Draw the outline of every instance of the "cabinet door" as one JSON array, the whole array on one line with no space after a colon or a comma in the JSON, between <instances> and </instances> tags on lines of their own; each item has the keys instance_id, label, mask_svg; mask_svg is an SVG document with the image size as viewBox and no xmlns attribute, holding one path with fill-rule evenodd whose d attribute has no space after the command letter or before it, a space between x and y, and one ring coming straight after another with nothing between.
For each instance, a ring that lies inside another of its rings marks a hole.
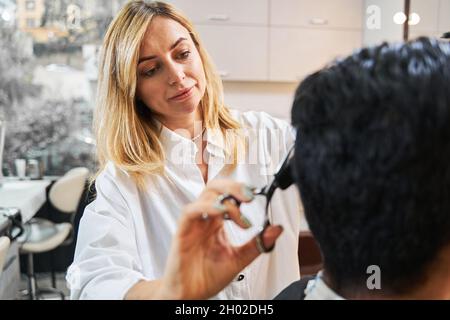
<instances>
[{"instance_id":1,"label":"cabinet door","mask_svg":"<svg viewBox=\"0 0 450 320\"><path fill-rule=\"evenodd\" d=\"M440 32L450 32L450 0L441 0L440 2L439 15L439 23L438 28Z\"/></svg>"},{"instance_id":2,"label":"cabinet door","mask_svg":"<svg viewBox=\"0 0 450 320\"><path fill-rule=\"evenodd\" d=\"M174 5L188 16L188 18L196 24L228 24L251 25L268 25L268 0L195 0L169 0L168 2Z\"/></svg>"},{"instance_id":3,"label":"cabinet door","mask_svg":"<svg viewBox=\"0 0 450 320\"><path fill-rule=\"evenodd\" d=\"M419 30L415 31L411 31L408 38L409 40L413 40L419 37L432 37L439 38L442 36L442 32L434 31L422 31Z\"/></svg>"},{"instance_id":4,"label":"cabinet door","mask_svg":"<svg viewBox=\"0 0 450 320\"><path fill-rule=\"evenodd\" d=\"M410 10L411 14L415 13L419 15L420 19L418 23L414 25L410 25L410 30L412 34L428 35L433 34L437 31L438 27L438 22L439 0L412 0Z\"/></svg>"},{"instance_id":5,"label":"cabinet door","mask_svg":"<svg viewBox=\"0 0 450 320\"><path fill-rule=\"evenodd\" d=\"M271 25L280 26L298 26L324 28L340 28L361 29L363 22L363 0L271 0L270 5L270 21Z\"/></svg>"},{"instance_id":6,"label":"cabinet door","mask_svg":"<svg viewBox=\"0 0 450 320\"><path fill-rule=\"evenodd\" d=\"M338 56L345 56L361 46L362 38L362 31L338 30L328 30L293 28L271 28L270 37L270 70L269 74L270 80L277 81L282 81L297 82L309 74L319 69Z\"/></svg>"},{"instance_id":7,"label":"cabinet door","mask_svg":"<svg viewBox=\"0 0 450 320\"><path fill-rule=\"evenodd\" d=\"M223 80L256 81L264 81L268 79L268 27L262 27L224 26L214 26L198 25L197 29L206 49L210 54L217 69Z\"/></svg>"}]
</instances>

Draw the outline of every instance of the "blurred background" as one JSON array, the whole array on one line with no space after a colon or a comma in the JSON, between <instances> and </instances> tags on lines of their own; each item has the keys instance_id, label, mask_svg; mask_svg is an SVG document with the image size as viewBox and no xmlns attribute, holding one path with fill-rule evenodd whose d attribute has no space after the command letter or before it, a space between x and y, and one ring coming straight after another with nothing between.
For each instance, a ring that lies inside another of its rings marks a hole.
<instances>
[{"instance_id":1,"label":"blurred background","mask_svg":"<svg viewBox=\"0 0 450 320\"><path fill-rule=\"evenodd\" d=\"M63 0L0 0L0 116L3 120L5 128L4 152L2 169L5 176L15 175L14 160L20 158L41 160L45 175L62 175L72 167L85 166L93 170L95 166L94 155L94 141L92 135L92 114L96 83L96 69L98 49L105 31L113 16L124 1L96 0L83 1Z\"/></svg>"},{"instance_id":2,"label":"blurred background","mask_svg":"<svg viewBox=\"0 0 450 320\"><path fill-rule=\"evenodd\" d=\"M376 44L384 40L399 41L405 38L405 27L409 28L407 38L414 38L420 35L437 36L450 29L450 0L232 0L228 1L206 0L170 1L187 14L195 24L224 81L226 103L231 107L244 110L263 110L275 116L289 120L289 112L296 84L306 75L318 69L332 59L345 55L362 46ZM93 170L95 166L94 141L91 130L97 75L97 58L103 35L114 16L126 0L0 0L0 115L5 131L2 171L5 176L15 175L14 158L38 159L46 175L61 175L71 168L81 165Z\"/></svg>"}]
</instances>

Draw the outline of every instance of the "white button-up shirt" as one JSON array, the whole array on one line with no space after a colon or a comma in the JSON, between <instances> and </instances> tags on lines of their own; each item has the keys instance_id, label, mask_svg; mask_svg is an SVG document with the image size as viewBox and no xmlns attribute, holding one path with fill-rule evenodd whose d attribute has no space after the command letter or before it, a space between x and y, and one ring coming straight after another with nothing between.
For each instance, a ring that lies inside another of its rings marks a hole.
<instances>
[{"instance_id":1,"label":"white button-up shirt","mask_svg":"<svg viewBox=\"0 0 450 320\"><path fill-rule=\"evenodd\" d=\"M97 198L86 209L80 223L74 261L68 270L67 279L71 288L71 299L123 299L129 289L140 280L152 280L162 278L171 243L183 206L196 200L204 189L205 185L200 169L195 162L196 144L163 126L160 138L166 154L165 175L146 177L146 190L140 190L128 174L110 163L96 180ZM270 208L273 224L281 224L285 230L277 241L276 248L271 253L262 255L241 272L239 276L214 298L219 299L271 299L290 283L299 279L298 240L302 210L297 190L294 185L284 191L277 191L271 201ZM228 178L260 188L269 182L278 165L294 142L294 133L290 124L261 112L251 112L241 113L233 110L233 115L248 131L247 159L242 160L231 173L225 173L223 169L225 156L222 138L210 130L206 132L206 155L208 159L208 181L218 178ZM236 245L246 242L258 232L257 224L248 230L244 230L231 221L225 221L225 229L231 242ZM242 213L250 218L264 214L265 197L257 197L252 202L241 206Z\"/></svg>"}]
</instances>

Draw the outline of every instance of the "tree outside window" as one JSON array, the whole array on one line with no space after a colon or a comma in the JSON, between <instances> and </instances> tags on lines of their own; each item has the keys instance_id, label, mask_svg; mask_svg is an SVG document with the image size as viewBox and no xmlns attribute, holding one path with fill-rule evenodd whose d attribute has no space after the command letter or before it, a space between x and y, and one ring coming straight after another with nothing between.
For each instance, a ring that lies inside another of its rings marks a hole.
<instances>
[{"instance_id":1,"label":"tree outside window","mask_svg":"<svg viewBox=\"0 0 450 320\"><path fill-rule=\"evenodd\" d=\"M6 123L5 149L1 166L4 175L15 175L14 160L18 158L37 159L43 162L46 175L61 175L73 167L82 166L95 170L95 147L91 128L96 86L96 57L105 31L116 11L125 1L118 0L43 0L44 9L41 15L32 20L28 9L37 8L38 3L34 1L25 1L26 11L19 11L24 15L16 18L24 23L6 27L0 23L0 116Z\"/></svg>"},{"instance_id":2,"label":"tree outside window","mask_svg":"<svg viewBox=\"0 0 450 320\"><path fill-rule=\"evenodd\" d=\"M26 20L26 24L28 28L34 28L36 26L35 19L29 18L27 19Z\"/></svg>"}]
</instances>

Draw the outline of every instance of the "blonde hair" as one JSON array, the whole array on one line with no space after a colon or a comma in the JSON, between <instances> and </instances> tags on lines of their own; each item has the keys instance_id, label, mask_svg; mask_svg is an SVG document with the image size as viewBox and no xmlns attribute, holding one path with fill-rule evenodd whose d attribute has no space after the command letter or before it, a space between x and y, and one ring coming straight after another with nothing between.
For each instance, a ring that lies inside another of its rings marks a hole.
<instances>
[{"instance_id":1,"label":"blonde hair","mask_svg":"<svg viewBox=\"0 0 450 320\"><path fill-rule=\"evenodd\" d=\"M149 24L154 16L162 16L176 21L188 30L196 46L202 60L206 79L206 91L200 103L205 128L220 129L224 138L225 150L232 169L238 162L237 156L240 138L239 133L241 126L231 115L228 109L223 102L223 89L221 81L191 22L172 6L163 2L149 1L130 1L122 9L110 25L105 36L100 61L96 108L94 116L94 127L97 143L97 154L100 167L97 175L104 170L106 164L110 161L133 177L139 186L144 187L144 174L163 174L165 154L162 146L158 138L159 134L158 127L151 117L151 113L141 110L136 97L137 69L140 47Z\"/></svg>"}]
</instances>

